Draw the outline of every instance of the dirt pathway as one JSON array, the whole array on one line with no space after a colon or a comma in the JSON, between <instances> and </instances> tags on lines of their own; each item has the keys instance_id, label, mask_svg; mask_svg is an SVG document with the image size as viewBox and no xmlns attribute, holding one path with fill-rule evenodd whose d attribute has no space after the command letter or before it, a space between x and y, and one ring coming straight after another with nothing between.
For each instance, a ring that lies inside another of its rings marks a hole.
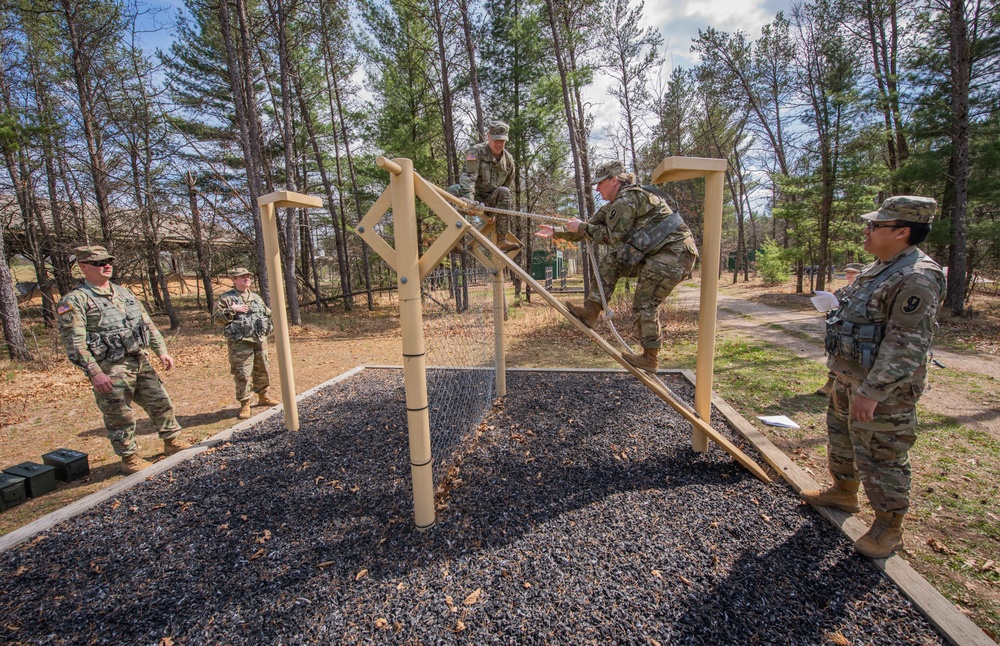
<instances>
[{"instance_id":1,"label":"dirt pathway","mask_svg":"<svg viewBox=\"0 0 1000 646\"><path fill-rule=\"evenodd\" d=\"M997 397L997 388L988 382L1000 381L1000 358L981 353L949 351L935 346L934 357L944 368L931 365L930 387L921 399L921 405L931 412L951 417L962 424L1000 440L1000 401ZM783 347L801 357L825 364L825 357L822 345L824 330L823 316L819 312L788 310L744 299L731 294L718 294L719 329L735 330ZM698 307L700 294L697 288L681 286L675 291L678 307L694 309Z\"/></svg>"}]
</instances>

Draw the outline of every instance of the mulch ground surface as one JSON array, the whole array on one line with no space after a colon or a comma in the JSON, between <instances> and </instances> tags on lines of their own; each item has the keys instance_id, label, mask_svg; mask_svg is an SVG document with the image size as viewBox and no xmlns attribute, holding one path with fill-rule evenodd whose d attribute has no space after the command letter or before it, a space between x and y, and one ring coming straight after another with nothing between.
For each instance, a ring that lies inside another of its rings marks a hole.
<instances>
[{"instance_id":1,"label":"mulch ground surface","mask_svg":"<svg viewBox=\"0 0 1000 646\"><path fill-rule=\"evenodd\" d=\"M456 644L944 644L927 622L871 563L854 553L848 540L795 497L779 477L769 486L754 478L717 447L702 455L690 451L691 426L625 373L509 373L507 396L466 444L445 482L436 525L421 533L414 528L401 371L367 370L300 403L300 432L284 432L279 414L0 556L0 643L25 644ZM693 390L680 380L667 382L681 396L692 397Z\"/></svg>"}]
</instances>

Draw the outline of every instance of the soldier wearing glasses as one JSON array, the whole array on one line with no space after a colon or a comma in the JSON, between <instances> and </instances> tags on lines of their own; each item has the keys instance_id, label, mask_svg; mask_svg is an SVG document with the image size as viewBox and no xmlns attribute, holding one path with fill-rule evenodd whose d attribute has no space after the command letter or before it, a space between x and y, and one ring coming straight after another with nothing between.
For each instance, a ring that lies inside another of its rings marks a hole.
<instances>
[{"instance_id":1,"label":"soldier wearing glasses","mask_svg":"<svg viewBox=\"0 0 1000 646\"><path fill-rule=\"evenodd\" d=\"M926 387L928 362L937 315L947 285L941 267L916 246L926 239L938 204L933 198L901 196L886 199L879 210L860 216L868 221L864 234L864 249L877 257L844 292L840 305L827 320L826 346L829 370L837 377L827 412L829 468L834 479L832 487L822 490L803 490L800 497L813 504L832 506L851 513L860 511L857 492L862 483L876 518L869 531L854 544L857 551L872 558L885 558L903 546L902 522L908 510L912 473L907 452L916 440L916 402Z\"/></svg>"},{"instance_id":2,"label":"soldier wearing glasses","mask_svg":"<svg viewBox=\"0 0 1000 646\"><path fill-rule=\"evenodd\" d=\"M171 455L191 445L180 437L181 428L176 419L171 401L160 379L148 360L149 350L157 355L163 368L170 371L174 364L160 333L137 298L127 288L111 283L114 257L102 246L85 246L73 250L85 281L61 299L57 308L59 333L71 363L83 370L92 383L96 402L103 415L108 437L126 473L133 473L152 465L138 454L138 447L134 437L136 424L131 405L133 401L146 411L163 444L165 455Z\"/></svg>"}]
</instances>

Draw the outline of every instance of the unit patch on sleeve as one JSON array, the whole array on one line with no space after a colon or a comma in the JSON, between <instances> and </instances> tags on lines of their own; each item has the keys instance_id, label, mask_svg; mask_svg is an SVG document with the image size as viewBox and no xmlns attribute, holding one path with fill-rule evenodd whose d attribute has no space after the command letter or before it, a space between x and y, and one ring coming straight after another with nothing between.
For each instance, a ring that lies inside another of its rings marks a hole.
<instances>
[{"instance_id":1,"label":"unit patch on sleeve","mask_svg":"<svg viewBox=\"0 0 1000 646\"><path fill-rule=\"evenodd\" d=\"M61 315L66 313L72 310L72 306L68 303L64 303L57 308L57 314Z\"/></svg>"}]
</instances>

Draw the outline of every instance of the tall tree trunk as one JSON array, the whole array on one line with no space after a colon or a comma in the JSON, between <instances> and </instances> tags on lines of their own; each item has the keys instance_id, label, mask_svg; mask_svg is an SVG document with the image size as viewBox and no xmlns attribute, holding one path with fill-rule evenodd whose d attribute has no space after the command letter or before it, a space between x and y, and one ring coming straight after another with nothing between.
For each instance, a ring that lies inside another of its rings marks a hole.
<instances>
[{"instance_id":1,"label":"tall tree trunk","mask_svg":"<svg viewBox=\"0 0 1000 646\"><path fill-rule=\"evenodd\" d=\"M79 33L80 26L77 22L77 13L80 9L80 5L74 5L73 0L60 0L60 5L67 24L74 79L76 85L81 121L89 159L96 207L100 216L103 242L108 251L113 253L114 245L109 207L107 181L108 173L103 147L103 136L97 123L96 110L96 99L93 95L91 72L86 62L90 57L90 53L85 50L85 36Z\"/></svg>"},{"instance_id":2,"label":"tall tree trunk","mask_svg":"<svg viewBox=\"0 0 1000 646\"><path fill-rule=\"evenodd\" d=\"M458 0L463 26L464 41L469 63L470 86L473 96L476 115L475 127L479 140L484 140L486 136L486 127L482 105L478 74L478 67L476 56L474 35L468 8L468 0ZM515 102L515 109L519 106Z\"/></svg>"},{"instance_id":3,"label":"tall tree trunk","mask_svg":"<svg viewBox=\"0 0 1000 646\"><path fill-rule=\"evenodd\" d=\"M201 220L200 211L197 200L198 194L193 173L189 171L185 176L188 192L189 204L191 212L192 230L196 255L198 276L203 285L206 297L206 309L211 314L214 310L214 291L212 283L209 256L206 250L201 228Z\"/></svg>"},{"instance_id":4,"label":"tall tree trunk","mask_svg":"<svg viewBox=\"0 0 1000 646\"><path fill-rule=\"evenodd\" d=\"M334 205L338 203L338 199L334 194L334 188L328 177L323 156L317 140L311 112L307 104L299 77L295 77L295 89L299 100L300 108L309 143L313 151L331 215L335 217L335 209ZM350 287L347 248L344 232L335 224L334 229L338 266L341 278L341 288L345 301L345 309L350 310ZM335 142L336 149L336 132L334 132ZM343 210L341 201L341 214Z\"/></svg>"},{"instance_id":5,"label":"tall tree trunk","mask_svg":"<svg viewBox=\"0 0 1000 646\"><path fill-rule=\"evenodd\" d=\"M586 203L586 196L580 151L570 92L567 70L561 45L561 37L556 17L556 8L553 4L553 0L546 0L547 11L551 30L553 37L553 48L561 83L565 112L574 167L574 175L580 219L589 219ZM590 266L588 262L587 245L583 240L580 245L584 278L585 292L589 297L590 281Z\"/></svg>"},{"instance_id":6,"label":"tall tree trunk","mask_svg":"<svg viewBox=\"0 0 1000 646\"><path fill-rule=\"evenodd\" d=\"M239 52L232 39L234 28L231 21L228 2L218 2L220 24L226 55L230 88L233 94L237 123L240 130L240 143L243 151L249 188L251 193L249 202L253 213L254 235L256 258L261 259L266 257L260 210L256 199L264 193L260 170L261 154L258 122L256 116L255 94L249 54L250 39L245 0L235 0L240 44ZM270 304L269 278L264 267L260 266L257 274L262 298L266 303Z\"/></svg>"},{"instance_id":7,"label":"tall tree trunk","mask_svg":"<svg viewBox=\"0 0 1000 646\"><path fill-rule=\"evenodd\" d=\"M0 327L2 327L5 342L11 359L19 361L32 361L33 357L25 340L24 336L13 278L9 268L3 236L0 234Z\"/></svg>"},{"instance_id":8,"label":"tall tree trunk","mask_svg":"<svg viewBox=\"0 0 1000 646\"><path fill-rule=\"evenodd\" d=\"M967 211L969 172L969 125L971 62L965 0L950 0L949 13L951 112L950 136L952 153L949 165L951 182L945 200L950 208L951 224L951 239L948 277L945 304L955 316L965 316L965 295L967 280Z\"/></svg>"}]
</instances>

